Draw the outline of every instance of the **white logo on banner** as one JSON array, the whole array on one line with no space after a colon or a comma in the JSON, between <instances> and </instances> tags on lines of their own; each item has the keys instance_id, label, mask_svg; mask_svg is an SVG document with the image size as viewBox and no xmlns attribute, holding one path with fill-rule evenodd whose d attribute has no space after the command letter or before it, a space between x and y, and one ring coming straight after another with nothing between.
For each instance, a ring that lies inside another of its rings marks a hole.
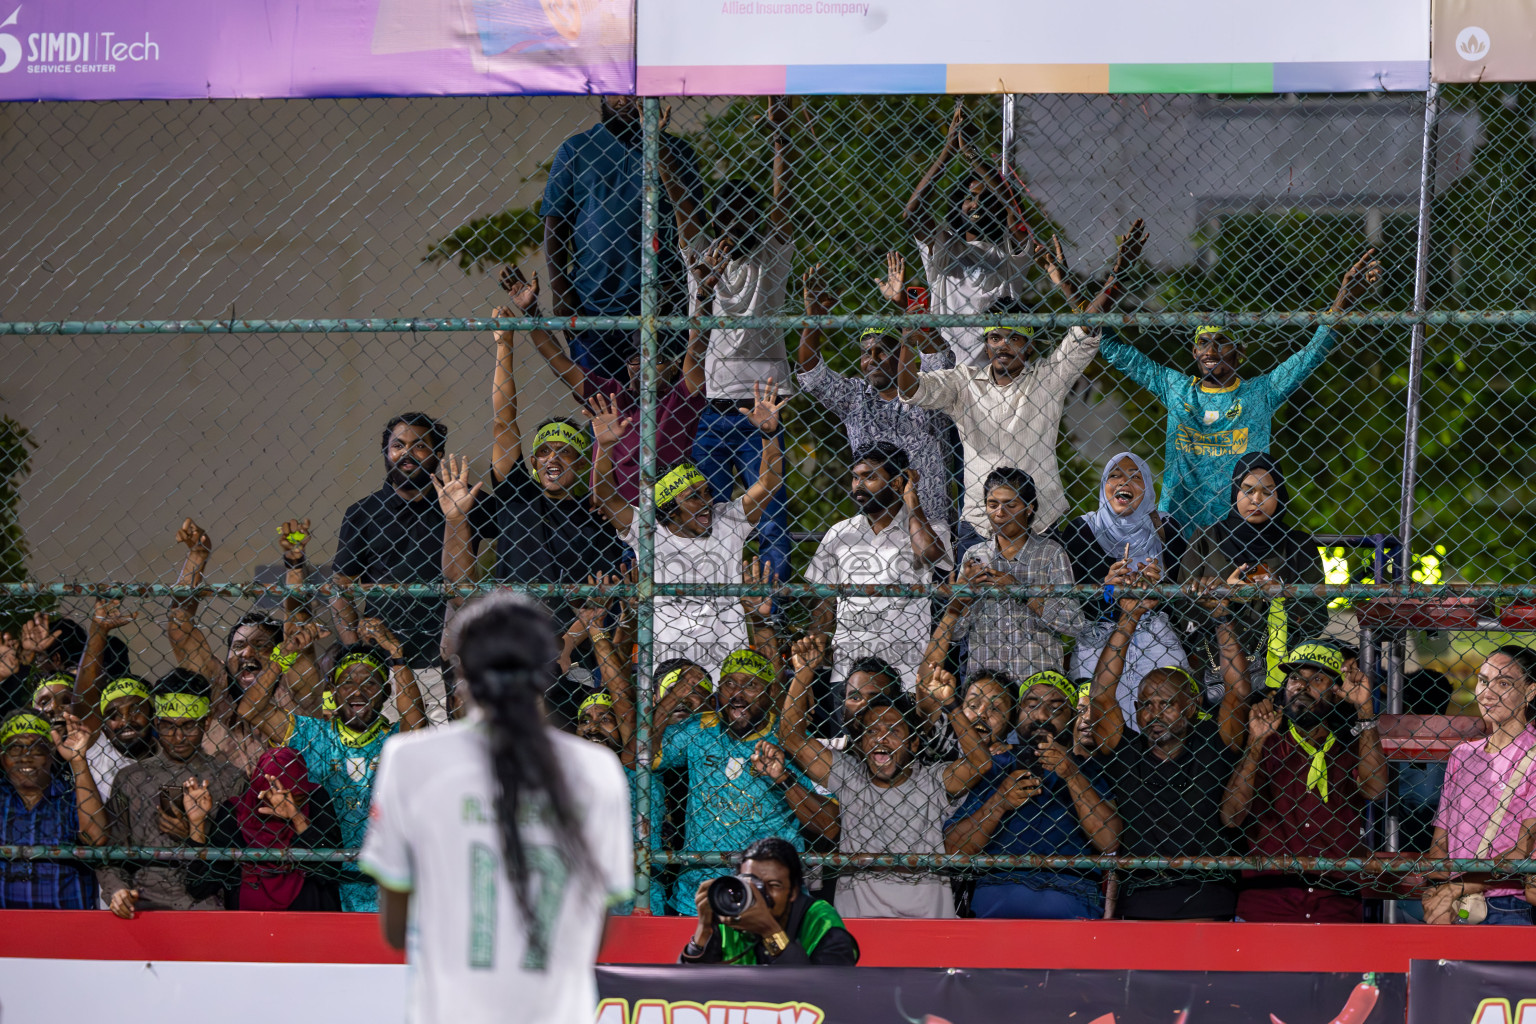
<instances>
[{"instance_id":1,"label":"white logo on banner","mask_svg":"<svg viewBox=\"0 0 1536 1024\"><path fill-rule=\"evenodd\" d=\"M1458 34L1455 45L1458 53L1464 60L1473 61L1485 58L1491 45L1490 37L1483 28L1475 26L1468 26Z\"/></svg>"},{"instance_id":2,"label":"white logo on banner","mask_svg":"<svg viewBox=\"0 0 1536 1024\"><path fill-rule=\"evenodd\" d=\"M0 73L6 73L15 69L21 61L22 52L20 40L12 35L0 32ZM0 28L10 27L17 24L20 7L18 6L6 20L0 24Z\"/></svg>"}]
</instances>

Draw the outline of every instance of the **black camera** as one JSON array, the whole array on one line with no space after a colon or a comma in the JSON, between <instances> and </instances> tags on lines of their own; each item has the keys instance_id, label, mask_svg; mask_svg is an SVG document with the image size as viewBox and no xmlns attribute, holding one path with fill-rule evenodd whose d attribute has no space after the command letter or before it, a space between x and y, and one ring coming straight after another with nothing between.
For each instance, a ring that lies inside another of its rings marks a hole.
<instances>
[{"instance_id":1,"label":"black camera","mask_svg":"<svg viewBox=\"0 0 1536 1024\"><path fill-rule=\"evenodd\" d=\"M725 876L714 879L707 890L707 898L715 916L723 918L734 918L740 916L752 903L752 889L756 889L766 903L767 899L764 885L757 879L750 876Z\"/></svg>"}]
</instances>

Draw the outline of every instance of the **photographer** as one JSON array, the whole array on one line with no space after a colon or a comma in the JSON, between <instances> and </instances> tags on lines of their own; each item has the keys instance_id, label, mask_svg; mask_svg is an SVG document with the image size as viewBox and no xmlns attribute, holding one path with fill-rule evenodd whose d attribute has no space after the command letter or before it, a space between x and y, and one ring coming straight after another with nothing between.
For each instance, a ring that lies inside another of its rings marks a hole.
<instances>
[{"instance_id":1,"label":"photographer","mask_svg":"<svg viewBox=\"0 0 1536 1024\"><path fill-rule=\"evenodd\" d=\"M737 868L738 878L748 883L744 888L750 903L735 916L719 915L710 890L720 878L700 883L695 898L698 916L696 931L678 959L683 964L802 965L853 966L859 961L858 945L831 904L811 897L803 886L803 872L798 853L788 841L772 836L754 842L743 854ZM740 893L719 892L717 899Z\"/></svg>"}]
</instances>

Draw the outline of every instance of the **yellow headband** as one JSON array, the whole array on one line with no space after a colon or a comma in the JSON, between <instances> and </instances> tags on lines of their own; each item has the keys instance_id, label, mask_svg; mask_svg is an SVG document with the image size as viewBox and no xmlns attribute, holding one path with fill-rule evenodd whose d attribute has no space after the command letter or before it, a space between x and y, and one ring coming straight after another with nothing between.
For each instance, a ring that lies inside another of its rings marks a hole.
<instances>
[{"instance_id":1,"label":"yellow headband","mask_svg":"<svg viewBox=\"0 0 1536 1024\"><path fill-rule=\"evenodd\" d=\"M32 698L35 705L44 692L54 687L61 687L67 690L73 690L74 681L71 677L60 674L56 674L47 678L36 687L33 693Z\"/></svg>"},{"instance_id":2,"label":"yellow headband","mask_svg":"<svg viewBox=\"0 0 1536 1024\"><path fill-rule=\"evenodd\" d=\"M1196 702L1197 714L1197 720L1205 721L1210 719L1210 714L1199 708L1199 701L1203 695L1203 688L1191 672L1180 666L1169 664L1160 666L1156 670L1172 673L1183 678L1186 682Z\"/></svg>"},{"instance_id":3,"label":"yellow headband","mask_svg":"<svg viewBox=\"0 0 1536 1024\"><path fill-rule=\"evenodd\" d=\"M154 698L156 716L160 718L188 720L202 719L209 714L211 705L208 698L189 694L174 693L158 695Z\"/></svg>"},{"instance_id":4,"label":"yellow headband","mask_svg":"<svg viewBox=\"0 0 1536 1024\"><path fill-rule=\"evenodd\" d=\"M1020 685L1019 694L1021 700L1030 688L1036 685L1048 685L1057 689L1065 695L1070 701L1075 703L1078 698L1079 690L1078 686L1061 673L1053 670L1045 670L1033 674L1025 679Z\"/></svg>"},{"instance_id":5,"label":"yellow headband","mask_svg":"<svg viewBox=\"0 0 1536 1024\"><path fill-rule=\"evenodd\" d=\"M706 478L694 465L685 463L676 467L661 478L654 487L654 501L657 506L668 504L682 491L697 484L707 483Z\"/></svg>"},{"instance_id":6,"label":"yellow headband","mask_svg":"<svg viewBox=\"0 0 1536 1024\"><path fill-rule=\"evenodd\" d=\"M322 709L328 711L337 711L337 706L335 701L333 692L330 690L324 690L322 696Z\"/></svg>"},{"instance_id":7,"label":"yellow headband","mask_svg":"<svg viewBox=\"0 0 1536 1024\"><path fill-rule=\"evenodd\" d=\"M578 716L583 715L590 707L614 707L614 701L610 695L600 692L587 697L580 705L578 711Z\"/></svg>"},{"instance_id":8,"label":"yellow headband","mask_svg":"<svg viewBox=\"0 0 1536 1024\"><path fill-rule=\"evenodd\" d=\"M898 330L894 328L871 327L863 330L860 334L858 340L861 342L866 338L874 336L888 336L900 341L900 334Z\"/></svg>"},{"instance_id":9,"label":"yellow headband","mask_svg":"<svg viewBox=\"0 0 1536 1024\"><path fill-rule=\"evenodd\" d=\"M984 328L984 334L996 331L1009 331L1025 337L1032 337L1036 330L1033 326L1005 323L989 325Z\"/></svg>"},{"instance_id":10,"label":"yellow headband","mask_svg":"<svg viewBox=\"0 0 1536 1024\"><path fill-rule=\"evenodd\" d=\"M109 705L114 701L123 697L130 696L146 700L151 699L148 689L140 680L129 677L114 680L101 691L100 709L104 715Z\"/></svg>"},{"instance_id":11,"label":"yellow headband","mask_svg":"<svg viewBox=\"0 0 1536 1024\"><path fill-rule=\"evenodd\" d=\"M1196 328L1194 335L1195 340L1197 343L1202 336L1210 334L1216 334L1227 338L1236 344L1237 340L1233 334L1226 328L1218 325L1201 325Z\"/></svg>"},{"instance_id":12,"label":"yellow headband","mask_svg":"<svg viewBox=\"0 0 1536 1024\"><path fill-rule=\"evenodd\" d=\"M721 668L722 677L738 672L750 674L772 684L774 677L774 670L770 660L755 650L741 649L730 653L726 658Z\"/></svg>"},{"instance_id":13,"label":"yellow headband","mask_svg":"<svg viewBox=\"0 0 1536 1024\"><path fill-rule=\"evenodd\" d=\"M387 677L388 673L384 662L374 655L366 652L354 652L340 659L332 670L331 677L333 684L337 681L344 670L356 664L365 664L371 667L374 671L382 674Z\"/></svg>"},{"instance_id":14,"label":"yellow headband","mask_svg":"<svg viewBox=\"0 0 1536 1024\"><path fill-rule=\"evenodd\" d=\"M0 728L0 748L8 747L15 740L29 736L38 736L51 741L51 726L46 720L36 715L27 713L14 716Z\"/></svg>"},{"instance_id":15,"label":"yellow headband","mask_svg":"<svg viewBox=\"0 0 1536 1024\"><path fill-rule=\"evenodd\" d=\"M546 444L561 443L570 445L584 455L590 448L590 439L586 433L562 421L555 421L545 425L537 431L531 451L535 454Z\"/></svg>"},{"instance_id":16,"label":"yellow headband","mask_svg":"<svg viewBox=\"0 0 1536 1024\"><path fill-rule=\"evenodd\" d=\"M688 665L670 671L662 679L658 687L658 699L666 694L669 689L679 681L688 668L697 666ZM711 677L706 673L695 685L703 687L705 693L712 693L713 689Z\"/></svg>"}]
</instances>

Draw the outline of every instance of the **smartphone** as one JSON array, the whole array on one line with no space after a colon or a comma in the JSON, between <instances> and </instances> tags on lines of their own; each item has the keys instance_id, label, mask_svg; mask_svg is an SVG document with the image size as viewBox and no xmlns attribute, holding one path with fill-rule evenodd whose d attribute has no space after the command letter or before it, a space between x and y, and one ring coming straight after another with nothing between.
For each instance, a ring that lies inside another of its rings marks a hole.
<instances>
[{"instance_id":1,"label":"smartphone","mask_svg":"<svg viewBox=\"0 0 1536 1024\"><path fill-rule=\"evenodd\" d=\"M930 300L928 290L925 286L910 285L905 288L906 308L907 312L927 312L930 308Z\"/></svg>"},{"instance_id":2,"label":"smartphone","mask_svg":"<svg viewBox=\"0 0 1536 1024\"><path fill-rule=\"evenodd\" d=\"M160 810L170 816L185 816L185 809L182 801L183 789L178 785L166 785L160 787L158 799Z\"/></svg>"},{"instance_id":3,"label":"smartphone","mask_svg":"<svg viewBox=\"0 0 1536 1024\"><path fill-rule=\"evenodd\" d=\"M1258 584L1266 584L1275 582L1274 577L1267 565L1262 562L1249 568L1242 578L1249 583Z\"/></svg>"}]
</instances>

